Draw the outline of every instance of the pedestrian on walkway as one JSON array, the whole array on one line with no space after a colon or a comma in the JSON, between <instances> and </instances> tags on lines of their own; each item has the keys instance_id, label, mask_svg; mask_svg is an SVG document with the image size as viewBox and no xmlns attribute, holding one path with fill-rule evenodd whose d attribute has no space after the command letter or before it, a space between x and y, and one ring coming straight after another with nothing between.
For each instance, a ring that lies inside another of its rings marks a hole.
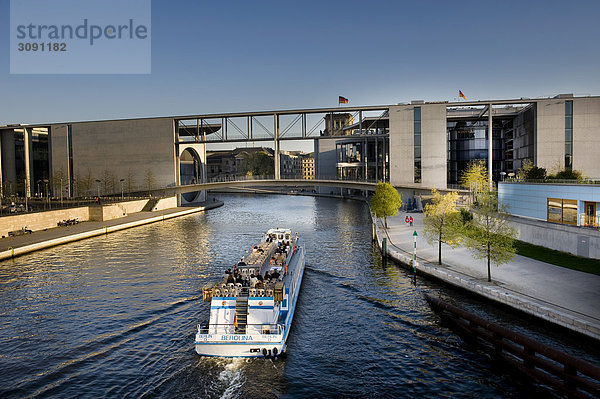
<instances>
[{"instance_id":1,"label":"pedestrian on walkway","mask_svg":"<svg viewBox=\"0 0 600 399\"><path fill-rule=\"evenodd\" d=\"M410 216L409 221L411 228L413 225L413 218L414 217Z\"/></svg>"}]
</instances>

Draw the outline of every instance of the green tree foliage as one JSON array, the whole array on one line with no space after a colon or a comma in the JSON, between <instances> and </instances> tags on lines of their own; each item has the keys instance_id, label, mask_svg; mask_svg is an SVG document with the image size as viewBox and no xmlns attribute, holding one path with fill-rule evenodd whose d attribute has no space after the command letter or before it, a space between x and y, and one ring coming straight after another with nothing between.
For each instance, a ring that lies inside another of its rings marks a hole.
<instances>
[{"instance_id":1,"label":"green tree foliage","mask_svg":"<svg viewBox=\"0 0 600 399\"><path fill-rule=\"evenodd\" d=\"M486 163L484 160L474 160L469 163L467 168L462 173L459 181L461 185L467 188L471 191L476 194L480 192L488 190L488 173Z\"/></svg>"},{"instance_id":2,"label":"green tree foliage","mask_svg":"<svg viewBox=\"0 0 600 399\"><path fill-rule=\"evenodd\" d=\"M438 243L438 263L442 265L442 244L445 243L451 246L457 245L460 241L459 227L462 223L461 214L457 210L455 205L458 199L458 192L453 192L443 195L434 189L432 190L433 198L431 203L426 204L424 212L424 222L425 226L424 233L429 244L433 245L434 241Z\"/></svg>"},{"instance_id":3,"label":"green tree foliage","mask_svg":"<svg viewBox=\"0 0 600 399\"><path fill-rule=\"evenodd\" d=\"M500 265L509 262L513 258L515 253L514 242L515 230L508 225L507 214L499 209L497 196L492 193L488 192L478 196L478 201L473 207L474 217L465 230L465 246L472 250L475 258L480 259L487 259L488 282L491 281L491 271L490 264Z\"/></svg>"},{"instance_id":4,"label":"green tree foliage","mask_svg":"<svg viewBox=\"0 0 600 399\"><path fill-rule=\"evenodd\" d=\"M554 174L549 175L547 179L555 180L553 179L560 180L576 180L579 182L583 181L585 179L581 171L575 170L563 169Z\"/></svg>"},{"instance_id":5,"label":"green tree foliage","mask_svg":"<svg viewBox=\"0 0 600 399\"><path fill-rule=\"evenodd\" d=\"M387 229L387 216L395 216L402 205L401 195L398 192L391 184L379 181L374 194L370 202L371 208L375 215L380 218L383 217L384 219L385 228Z\"/></svg>"},{"instance_id":6,"label":"green tree foliage","mask_svg":"<svg viewBox=\"0 0 600 399\"><path fill-rule=\"evenodd\" d=\"M547 173L545 168L538 167L530 160L525 160L522 166L518 171L516 177L516 181L533 180L544 180L546 177L546 173Z\"/></svg>"},{"instance_id":7,"label":"green tree foliage","mask_svg":"<svg viewBox=\"0 0 600 399\"><path fill-rule=\"evenodd\" d=\"M274 175L274 162L273 158L267 152L260 152L248 153L244 155L240 168L239 172L245 175L249 175L270 176Z\"/></svg>"}]
</instances>

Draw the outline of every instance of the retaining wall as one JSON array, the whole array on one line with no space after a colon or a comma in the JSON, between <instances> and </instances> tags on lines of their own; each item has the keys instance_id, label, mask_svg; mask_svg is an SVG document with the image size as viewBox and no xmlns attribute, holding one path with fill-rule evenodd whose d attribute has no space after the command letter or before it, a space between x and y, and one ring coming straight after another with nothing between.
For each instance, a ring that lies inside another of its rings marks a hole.
<instances>
[{"instance_id":1,"label":"retaining wall","mask_svg":"<svg viewBox=\"0 0 600 399\"><path fill-rule=\"evenodd\" d=\"M128 201L120 203L109 204L100 206L96 205L74 208L69 208L51 211L28 213L4 217L0 218L0 236L7 237L9 231L19 230L25 227L33 231L37 231L57 227L57 223L64 220L77 218L80 222L87 221L104 221L116 219L132 213L140 212L148 202L148 198L142 200ZM152 210L158 211L177 207L177 198L176 196L160 199Z\"/></svg>"},{"instance_id":2,"label":"retaining wall","mask_svg":"<svg viewBox=\"0 0 600 399\"><path fill-rule=\"evenodd\" d=\"M528 243L584 257L600 259L600 230L596 229L553 223L531 219L518 217L511 217L510 222L513 228L517 230L519 239Z\"/></svg>"},{"instance_id":3,"label":"retaining wall","mask_svg":"<svg viewBox=\"0 0 600 399\"><path fill-rule=\"evenodd\" d=\"M585 319L575 316L571 313L542 302L536 300L531 297L522 295L516 292L493 286L483 284L476 280L467 276L455 273L442 266L416 261L417 274L429 276L486 298L503 304L539 318L593 338L600 341L600 326ZM410 266L411 256L388 246L386 255L405 266ZM373 233L378 244L382 249L382 241L386 234L379 231L379 227L374 223Z\"/></svg>"},{"instance_id":4,"label":"retaining wall","mask_svg":"<svg viewBox=\"0 0 600 399\"><path fill-rule=\"evenodd\" d=\"M72 208L26 214L0 217L0 236L4 237L8 236L8 232L23 229L26 225L26 228L34 231L57 227L57 223L63 220L76 218L80 221L89 221L89 207L79 207L77 208Z\"/></svg>"}]
</instances>

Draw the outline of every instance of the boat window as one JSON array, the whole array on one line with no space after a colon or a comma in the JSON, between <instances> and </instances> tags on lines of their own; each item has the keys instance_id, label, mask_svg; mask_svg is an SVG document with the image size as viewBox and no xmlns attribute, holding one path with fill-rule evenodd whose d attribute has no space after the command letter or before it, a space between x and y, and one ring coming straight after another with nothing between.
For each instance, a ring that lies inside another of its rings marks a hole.
<instances>
[{"instance_id":1,"label":"boat window","mask_svg":"<svg viewBox=\"0 0 600 399\"><path fill-rule=\"evenodd\" d=\"M283 239L283 234L279 234L278 238L281 239Z\"/></svg>"},{"instance_id":2,"label":"boat window","mask_svg":"<svg viewBox=\"0 0 600 399\"><path fill-rule=\"evenodd\" d=\"M289 240L290 239L290 235L288 234L285 235L286 240Z\"/></svg>"}]
</instances>

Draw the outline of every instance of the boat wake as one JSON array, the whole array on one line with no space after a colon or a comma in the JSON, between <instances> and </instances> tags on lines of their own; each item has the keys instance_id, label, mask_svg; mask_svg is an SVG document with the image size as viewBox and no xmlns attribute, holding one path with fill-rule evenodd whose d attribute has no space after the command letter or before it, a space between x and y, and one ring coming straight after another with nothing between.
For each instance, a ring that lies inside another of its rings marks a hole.
<instances>
[{"instance_id":1,"label":"boat wake","mask_svg":"<svg viewBox=\"0 0 600 399\"><path fill-rule=\"evenodd\" d=\"M242 368L245 362L244 359L235 358L229 360L223 359L226 363L224 367L224 370L219 373L218 380L227 386L220 398L223 399L230 399L238 397L246 381Z\"/></svg>"}]
</instances>

